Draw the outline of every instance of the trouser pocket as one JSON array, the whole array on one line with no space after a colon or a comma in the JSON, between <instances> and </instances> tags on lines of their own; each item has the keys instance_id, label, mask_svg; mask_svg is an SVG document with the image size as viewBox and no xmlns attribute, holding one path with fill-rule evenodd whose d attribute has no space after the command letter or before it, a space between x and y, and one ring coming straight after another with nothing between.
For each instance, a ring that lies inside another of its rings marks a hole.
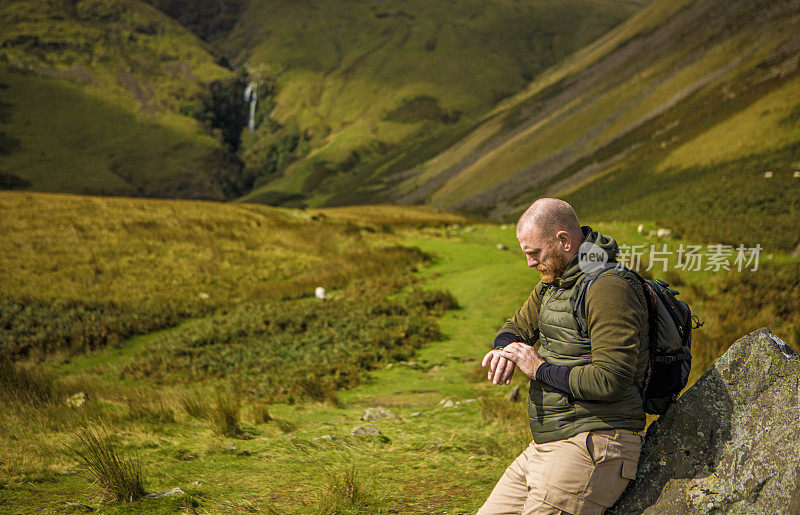
<instances>
[{"instance_id":1,"label":"trouser pocket","mask_svg":"<svg viewBox=\"0 0 800 515\"><path fill-rule=\"evenodd\" d=\"M613 505L631 480L636 478L638 463L642 442L642 438L639 434L625 430L610 430L606 431L592 431L587 437L587 451L591 454L595 466L585 494L586 499L594 503L607 507Z\"/></svg>"},{"instance_id":2,"label":"trouser pocket","mask_svg":"<svg viewBox=\"0 0 800 515\"><path fill-rule=\"evenodd\" d=\"M605 430L580 433L560 443L547 482L547 486L544 497L544 503L552 508L575 514L601 514L607 508L614 504L631 479L635 477L642 440L638 434L622 430Z\"/></svg>"}]
</instances>

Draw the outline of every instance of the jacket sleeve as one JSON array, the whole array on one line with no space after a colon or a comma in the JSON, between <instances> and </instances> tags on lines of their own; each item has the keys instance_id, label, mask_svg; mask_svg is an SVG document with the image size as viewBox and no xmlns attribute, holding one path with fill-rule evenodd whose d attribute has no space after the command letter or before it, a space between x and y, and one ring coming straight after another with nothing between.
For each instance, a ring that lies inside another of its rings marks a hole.
<instances>
[{"instance_id":1,"label":"jacket sleeve","mask_svg":"<svg viewBox=\"0 0 800 515\"><path fill-rule=\"evenodd\" d=\"M539 282L521 308L518 309L512 317L505 322L497 332L496 339L505 333L511 333L521 341L533 346L538 340L538 316L541 303L541 291L544 283Z\"/></svg>"},{"instance_id":2,"label":"jacket sleeve","mask_svg":"<svg viewBox=\"0 0 800 515\"><path fill-rule=\"evenodd\" d=\"M623 278L615 275L605 275L598 278L587 292L586 305L591 351L591 361L587 364L573 367L569 376L569 384L572 395L577 399L604 401L618 400L635 379L642 332L646 330L647 318L647 310L644 299L640 298L634 287Z\"/></svg>"}]
</instances>

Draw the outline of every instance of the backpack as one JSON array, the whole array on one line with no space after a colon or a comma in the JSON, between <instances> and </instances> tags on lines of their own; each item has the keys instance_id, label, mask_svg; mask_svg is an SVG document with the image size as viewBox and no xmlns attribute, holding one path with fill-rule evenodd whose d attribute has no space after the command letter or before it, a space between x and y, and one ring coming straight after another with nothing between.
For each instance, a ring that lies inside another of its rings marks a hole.
<instances>
[{"instance_id":1,"label":"backpack","mask_svg":"<svg viewBox=\"0 0 800 515\"><path fill-rule=\"evenodd\" d=\"M690 308L687 303L676 298L679 292L669 287L668 283L660 280L646 280L633 270L627 269L637 277L643 288L647 304L649 325L649 360L644 382L640 388L646 413L659 415L664 414L687 383L691 367L691 331L703 325L697 318L692 316ZM586 295L589 287L604 272L618 266L616 263L610 263L585 277L579 286L573 313L578 324L580 336L588 339L588 320L586 316Z\"/></svg>"}]
</instances>

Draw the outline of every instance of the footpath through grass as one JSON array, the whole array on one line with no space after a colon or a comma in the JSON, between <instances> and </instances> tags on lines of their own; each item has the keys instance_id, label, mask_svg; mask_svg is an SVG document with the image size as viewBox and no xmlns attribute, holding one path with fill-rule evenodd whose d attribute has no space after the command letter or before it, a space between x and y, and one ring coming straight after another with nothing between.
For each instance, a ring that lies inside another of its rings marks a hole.
<instances>
[{"instance_id":1,"label":"footpath through grass","mask_svg":"<svg viewBox=\"0 0 800 515\"><path fill-rule=\"evenodd\" d=\"M399 513L475 513L509 462L529 443L524 396L521 402L508 402L503 397L515 385L525 391L526 378L518 373L511 386L497 387L488 383L479 362L499 325L523 302L538 279L517 250L513 227L478 225L459 228L405 228L384 236L436 256L417 272L427 290L448 290L458 299L459 309L447 311L438 320L441 338L418 350L411 361L395 361L370 372L366 380L353 389L341 391L325 401L269 405L176 384L164 384L131 400L122 395L94 399L92 385L104 382L121 389L148 385L148 381L121 381L119 372L156 338L171 338L185 330L184 325L129 340L122 349L103 351L57 365L71 389L89 387L85 415L60 414L92 421L92 413L105 413L111 423L104 429L122 457L141 467L144 490L154 493L180 487L183 495L116 504L103 502L85 469L64 451L75 438L70 425L55 421L55 416L30 414L53 426L33 435L5 425L7 447L0 456L0 511L28 513L63 510L67 502L82 503L112 513L138 512ZM724 314L731 305L716 295L717 289L745 283L734 275L703 272L665 274L709 322L706 336L697 340L696 376L732 342L722 336L751 329L748 324L783 323L770 311L737 312L736 321ZM596 228L629 245L649 242L631 224L596 224ZM385 407L395 415L378 420L359 420L369 407ZM768 282L770 272L746 284L757 294ZM785 272L797 263L776 254L772 260ZM365 427L366 436L351 434L358 427Z\"/></svg>"},{"instance_id":2,"label":"footpath through grass","mask_svg":"<svg viewBox=\"0 0 800 515\"><path fill-rule=\"evenodd\" d=\"M509 388L479 383L478 363L497 325L525 298L536 279L516 254L495 248L500 240L513 249L513 231L482 225L453 236L443 229L414 230L406 242L438 256L418 274L427 280L426 289L448 289L458 297L460 307L439 319L443 338L419 352L413 362L394 363L372 373L367 384L339 394L338 403L324 402L261 406L243 405L240 438L223 436L202 413L214 410L214 394L199 397L201 414L191 418L181 388L164 387L137 405L146 420L118 418L106 431L124 457L140 462L145 489L153 493L179 487L185 492L182 496L103 505L106 512L221 511L262 511L284 513L315 513L391 511L426 513L475 512L508 461L528 441L523 402L507 403L501 397ZM30 437L40 449L35 453L3 453L5 478L0 483L0 506L21 512L56 511L72 501L97 507L100 503L98 489L90 487L88 475L63 452L72 435L54 431ZM83 381L119 382L119 371L153 339L183 330L179 327L132 339L123 349L109 349L59 365L60 372ZM366 407L388 407L397 417L374 421L359 421ZM350 432L361 425L380 430L378 435L354 436ZM129 399L119 399L117 410L134 409ZM482 413L496 413L497 423L486 423ZM147 382L127 381L119 387L146 386Z\"/></svg>"}]
</instances>

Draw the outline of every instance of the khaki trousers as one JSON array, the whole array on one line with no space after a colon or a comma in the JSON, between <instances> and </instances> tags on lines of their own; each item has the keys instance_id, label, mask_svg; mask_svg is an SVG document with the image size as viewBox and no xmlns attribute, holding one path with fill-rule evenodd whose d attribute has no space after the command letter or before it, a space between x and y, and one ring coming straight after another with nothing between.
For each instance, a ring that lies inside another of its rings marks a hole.
<instances>
[{"instance_id":1,"label":"khaki trousers","mask_svg":"<svg viewBox=\"0 0 800 515\"><path fill-rule=\"evenodd\" d=\"M541 444L531 443L507 469L478 513L479 515L500 514L602 514L604 510L614 504L631 479L635 479L644 432L635 432L628 430L615 429L582 432L570 438Z\"/></svg>"}]
</instances>

